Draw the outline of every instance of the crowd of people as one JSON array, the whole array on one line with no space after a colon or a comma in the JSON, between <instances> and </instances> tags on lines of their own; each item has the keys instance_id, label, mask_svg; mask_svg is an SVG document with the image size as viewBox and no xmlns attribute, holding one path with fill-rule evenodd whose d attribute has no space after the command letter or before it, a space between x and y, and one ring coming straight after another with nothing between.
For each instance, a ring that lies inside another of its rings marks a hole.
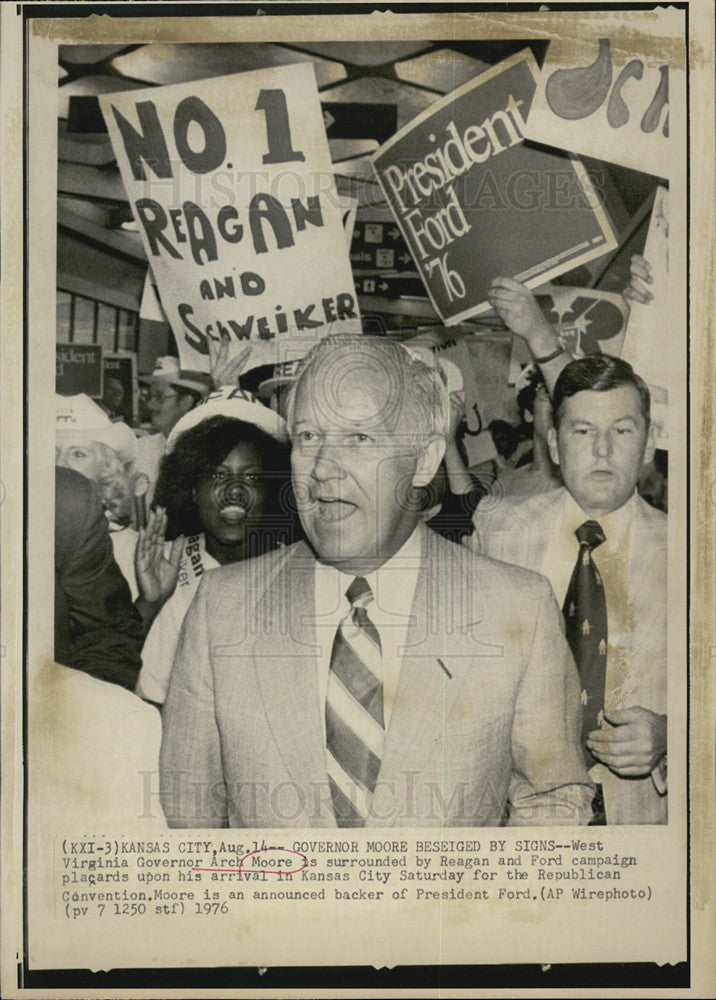
<instances>
[{"instance_id":1,"label":"crowd of people","mask_svg":"<svg viewBox=\"0 0 716 1000\"><path fill-rule=\"evenodd\" d=\"M664 823L667 818L666 739L666 524L663 456L655 467L649 389L627 363L605 354L572 360L525 285L500 277L490 288L490 302L511 331L529 344L534 361L516 388L520 425L490 425L499 458L469 469L461 442L466 407L459 372L418 346L359 333L328 336L281 373L247 371L248 351L230 360L227 342L211 343L211 374L182 370L176 357L161 357L140 390L139 424L132 429L85 396L56 397L55 658L60 663L131 691L161 714L160 798L168 825L186 827ZM626 298L649 301L649 265L636 257Z\"/></svg>"}]
</instances>

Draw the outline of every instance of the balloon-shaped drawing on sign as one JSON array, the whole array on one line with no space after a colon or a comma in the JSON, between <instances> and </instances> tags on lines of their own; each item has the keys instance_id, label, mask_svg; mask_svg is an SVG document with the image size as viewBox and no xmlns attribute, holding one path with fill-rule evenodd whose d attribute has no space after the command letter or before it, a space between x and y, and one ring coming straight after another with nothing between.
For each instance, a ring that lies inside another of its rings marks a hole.
<instances>
[{"instance_id":1,"label":"balloon-shaped drawing on sign","mask_svg":"<svg viewBox=\"0 0 716 1000\"><path fill-rule=\"evenodd\" d=\"M590 65L558 70L552 73L546 84L545 93L546 99L552 111L563 119L580 119L588 116L598 109L606 98L612 79L613 70L609 40L602 37L599 41L599 52L595 61Z\"/></svg>"},{"instance_id":2,"label":"balloon-shaped drawing on sign","mask_svg":"<svg viewBox=\"0 0 716 1000\"><path fill-rule=\"evenodd\" d=\"M551 111L563 120L580 120L592 115L602 106L610 90L614 69L609 39L600 38L598 56L590 65L555 69L548 78L545 87L545 99ZM643 59L633 58L618 73L607 107L607 121L612 128L619 129L629 121L630 111L621 91L629 79L642 80L644 69ZM641 131L648 134L654 132L658 127L663 108L668 104L668 65L660 65L659 70L659 81L651 101L640 122ZM663 123L662 135L668 137L668 112Z\"/></svg>"}]
</instances>

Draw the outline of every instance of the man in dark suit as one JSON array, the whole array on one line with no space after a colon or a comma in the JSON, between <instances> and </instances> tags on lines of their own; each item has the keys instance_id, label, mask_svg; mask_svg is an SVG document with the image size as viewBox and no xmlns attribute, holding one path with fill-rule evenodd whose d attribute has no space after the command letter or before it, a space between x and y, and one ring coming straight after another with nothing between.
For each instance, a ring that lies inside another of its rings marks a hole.
<instances>
[{"instance_id":1,"label":"man in dark suit","mask_svg":"<svg viewBox=\"0 0 716 1000\"><path fill-rule=\"evenodd\" d=\"M548 434L552 460L559 465L565 487L526 499L508 497L487 511L476 510L474 533L466 543L473 551L542 573L548 578L563 609L580 673L584 710L583 751L597 789L594 823L623 824L666 823L667 817L666 756L667 516L647 504L635 491L644 464L650 462L654 451L648 387L626 362L603 354L571 361L558 376L553 395L554 427ZM576 592L584 586L584 601ZM590 578L595 588L590 596Z\"/></svg>"},{"instance_id":2,"label":"man in dark suit","mask_svg":"<svg viewBox=\"0 0 716 1000\"><path fill-rule=\"evenodd\" d=\"M95 485L84 476L70 469L57 467L55 501L55 658L57 662L133 690L141 664L140 654L143 638L141 617L132 603L129 588L114 558L107 522Z\"/></svg>"},{"instance_id":3,"label":"man in dark suit","mask_svg":"<svg viewBox=\"0 0 716 1000\"><path fill-rule=\"evenodd\" d=\"M548 583L537 575L469 554L423 526L416 492L430 482L443 455L448 417L448 397L438 372L397 344L375 337L326 337L308 356L288 399L294 493L308 541L257 559L207 572L186 617L163 714L164 731L160 765L161 802L170 825L180 827L490 826L586 823L593 794L578 747L579 702L577 676Z\"/></svg>"}]
</instances>

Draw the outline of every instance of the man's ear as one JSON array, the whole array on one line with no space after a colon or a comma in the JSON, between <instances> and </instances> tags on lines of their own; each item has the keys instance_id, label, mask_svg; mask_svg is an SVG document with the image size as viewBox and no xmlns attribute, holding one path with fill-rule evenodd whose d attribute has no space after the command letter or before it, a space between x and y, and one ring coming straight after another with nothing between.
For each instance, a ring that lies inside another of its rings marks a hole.
<instances>
[{"instance_id":1,"label":"man's ear","mask_svg":"<svg viewBox=\"0 0 716 1000\"><path fill-rule=\"evenodd\" d=\"M178 405L183 415L190 411L194 406L194 397L190 393L186 393L179 398Z\"/></svg>"},{"instance_id":2,"label":"man's ear","mask_svg":"<svg viewBox=\"0 0 716 1000\"><path fill-rule=\"evenodd\" d=\"M559 458L557 433L553 426L548 429L547 440L552 462L556 465L560 465Z\"/></svg>"},{"instance_id":3,"label":"man's ear","mask_svg":"<svg viewBox=\"0 0 716 1000\"><path fill-rule=\"evenodd\" d=\"M647 438L644 457L643 461L643 465L647 465L652 462L656 448L655 436L653 423L650 423Z\"/></svg>"},{"instance_id":4,"label":"man's ear","mask_svg":"<svg viewBox=\"0 0 716 1000\"><path fill-rule=\"evenodd\" d=\"M411 484L416 487L426 486L432 481L439 467L445 452L446 443L443 437L434 437L428 443L419 453L417 466Z\"/></svg>"}]
</instances>

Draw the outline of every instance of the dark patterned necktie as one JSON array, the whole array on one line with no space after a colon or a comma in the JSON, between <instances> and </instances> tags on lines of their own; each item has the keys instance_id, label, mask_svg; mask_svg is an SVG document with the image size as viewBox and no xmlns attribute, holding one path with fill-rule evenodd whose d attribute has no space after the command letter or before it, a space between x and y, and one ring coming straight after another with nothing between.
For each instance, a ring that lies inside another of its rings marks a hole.
<instances>
[{"instance_id":1,"label":"dark patterned necktie","mask_svg":"<svg viewBox=\"0 0 716 1000\"><path fill-rule=\"evenodd\" d=\"M607 539L598 521L587 520L574 532L579 542L579 552L566 595L563 610L566 627L566 635L578 669L582 689L583 721L581 742L587 768L591 768L597 761L586 746L587 734L601 727L604 709L607 654L607 608L603 582L592 558L592 552Z\"/></svg>"},{"instance_id":2,"label":"dark patterned necktie","mask_svg":"<svg viewBox=\"0 0 716 1000\"><path fill-rule=\"evenodd\" d=\"M356 578L345 593L352 609L340 622L332 649L326 701L326 733L328 774L337 826L353 827L364 826L368 815L382 757L385 733L383 707L382 651L379 634L367 614L366 607L374 599L366 579Z\"/></svg>"}]
</instances>

